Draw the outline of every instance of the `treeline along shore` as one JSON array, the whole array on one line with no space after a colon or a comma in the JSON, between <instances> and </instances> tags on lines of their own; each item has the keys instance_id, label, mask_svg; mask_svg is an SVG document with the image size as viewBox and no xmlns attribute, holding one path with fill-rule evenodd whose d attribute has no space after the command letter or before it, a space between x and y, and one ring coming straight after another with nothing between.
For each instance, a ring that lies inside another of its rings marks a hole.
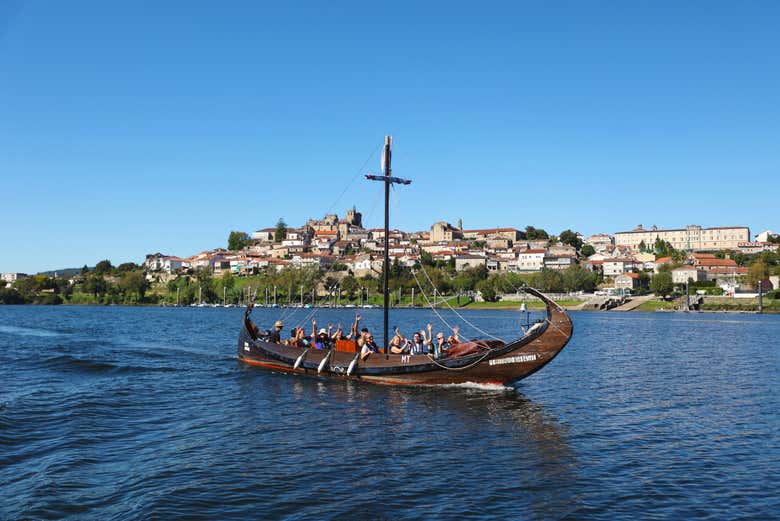
<instances>
[{"instance_id":1,"label":"treeline along shore","mask_svg":"<svg viewBox=\"0 0 780 521\"><path fill-rule=\"evenodd\" d=\"M355 276L346 266L332 265L325 269L317 267L292 267L259 269L239 276L227 271L217 276L209 269L198 269L171 274L150 273L137 263L125 263L115 267L108 259L73 275L41 274L19 279L0 289L0 304L139 305L168 306L213 305L245 305L250 293L259 305L294 306L361 306L382 304L381 281L382 273ZM517 309L523 305L532 309L542 305L533 299L524 299L518 289L527 284L553 296L557 302L568 309L608 309L602 306L588 306L594 299L604 301L613 298L600 289L614 282L578 264L563 270L544 269L534 273L490 272L484 265L456 270L453 261L438 261L422 254L421 262L412 267L403 266L396 260L390 266L390 300L394 307L450 307L484 309ZM631 310L650 311L679 309L690 303L693 295L698 310L748 312L759 310L758 298L725 298L722 290L709 281L691 281L686 285L672 282L670 272L682 263L671 263L661 267L655 276L639 273L641 281L629 295L614 296L616 306L637 299ZM762 295L763 312L780 312L780 291L772 290ZM768 254L763 262L765 270L778 264L777 254Z\"/></svg>"}]
</instances>

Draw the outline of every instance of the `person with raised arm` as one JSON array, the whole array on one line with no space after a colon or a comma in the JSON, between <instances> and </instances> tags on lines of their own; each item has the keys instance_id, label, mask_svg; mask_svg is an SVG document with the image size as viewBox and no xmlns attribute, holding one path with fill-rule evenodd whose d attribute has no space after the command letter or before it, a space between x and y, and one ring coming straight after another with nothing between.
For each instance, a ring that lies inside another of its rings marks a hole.
<instances>
[{"instance_id":1,"label":"person with raised arm","mask_svg":"<svg viewBox=\"0 0 780 521\"><path fill-rule=\"evenodd\" d=\"M402 335L397 327L394 327L395 334L393 338L390 342L390 353L395 354L408 354L411 349L411 342Z\"/></svg>"},{"instance_id":2,"label":"person with raised arm","mask_svg":"<svg viewBox=\"0 0 780 521\"><path fill-rule=\"evenodd\" d=\"M424 355L429 353L431 348L431 340L426 334L425 330L421 329L419 332L415 332L412 339L410 347L411 347L411 354L418 355Z\"/></svg>"},{"instance_id":3,"label":"person with raised arm","mask_svg":"<svg viewBox=\"0 0 780 521\"><path fill-rule=\"evenodd\" d=\"M366 330L363 339L362 337L363 342L362 346L360 350L360 359L364 360L370 356L373 353L379 352L379 348L375 342L372 334Z\"/></svg>"},{"instance_id":4,"label":"person with raised arm","mask_svg":"<svg viewBox=\"0 0 780 521\"><path fill-rule=\"evenodd\" d=\"M315 348L319 350L330 349L331 345L331 337L328 330L321 328L318 333L316 319L312 319L312 342ZM330 327L332 328L332 324Z\"/></svg>"}]
</instances>

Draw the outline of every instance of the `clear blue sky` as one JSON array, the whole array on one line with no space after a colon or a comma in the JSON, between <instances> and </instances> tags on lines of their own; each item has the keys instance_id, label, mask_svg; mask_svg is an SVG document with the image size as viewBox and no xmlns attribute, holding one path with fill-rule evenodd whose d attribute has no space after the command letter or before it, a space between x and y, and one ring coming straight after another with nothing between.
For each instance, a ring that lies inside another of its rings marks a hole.
<instances>
[{"instance_id":1,"label":"clear blue sky","mask_svg":"<svg viewBox=\"0 0 780 521\"><path fill-rule=\"evenodd\" d=\"M296 227L306 219L356 204L372 227L381 225L380 185L357 179L338 202L337 198L387 133L395 134L394 173L415 180L393 203L393 225L410 230L427 229L434 220L463 221L465 228L533 225L557 233L569 227L586 234L630 229L637 225L749 225L752 233L778 227L780 180L780 2L723 2L399 2L19 2L1 0L0 15L0 273L92 265L102 259L139 262L151 251L183 256L225 244L229 231L271 227L280 216ZM379 159L375 154L366 170L377 170Z\"/></svg>"}]
</instances>

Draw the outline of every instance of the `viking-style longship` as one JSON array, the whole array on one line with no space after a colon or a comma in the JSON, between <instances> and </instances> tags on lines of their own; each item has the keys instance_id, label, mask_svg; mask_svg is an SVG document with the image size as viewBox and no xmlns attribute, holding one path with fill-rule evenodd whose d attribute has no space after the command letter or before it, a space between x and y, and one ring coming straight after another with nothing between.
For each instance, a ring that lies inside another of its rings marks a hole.
<instances>
[{"instance_id":1,"label":"viking-style longship","mask_svg":"<svg viewBox=\"0 0 780 521\"><path fill-rule=\"evenodd\" d=\"M356 340L338 340L328 349L279 344L270 341L270 332L260 330L250 319L253 304L249 304L244 315L238 339L238 359L243 363L280 371L386 384L417 385L439 385L468 383L509 385L534 373L550 362L565 347L573 332L572 322L566 311L542 293L532 288L520 288L525 293L542 301L545 306L545 317L524 329L521 337L512 341L501 340L487 333L488 338L465 339L439 357L429 354L390 354L388 328L389 298L389 269L385 268L383 279L384 300L383 329L384 349L363 359ZM389 266L389 195L391 184L409 185L411 181L391 176L391 140L389 136L385 140L381 175L366 175L367 179L383 182L385 191L384 266Z\"/></svg>"}]
</instances>

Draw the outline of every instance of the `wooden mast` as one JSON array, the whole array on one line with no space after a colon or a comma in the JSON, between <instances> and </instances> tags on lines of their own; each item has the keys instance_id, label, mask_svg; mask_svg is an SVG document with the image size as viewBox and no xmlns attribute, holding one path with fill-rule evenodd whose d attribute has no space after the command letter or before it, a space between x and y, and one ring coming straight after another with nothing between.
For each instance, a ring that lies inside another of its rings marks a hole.
<instances>
[{"instance_id":1,"label":"wooden mast","mask_svg":"<svg viewBox=\"0 0 780 521\"><path fill-rule=\"evenodd\" d=\"M389 337L388 324L389 302L389 192L391 184L402 184L407 185L412 182L406 179L396 178L391 176L391 146L392 140L391 136L387 135L385 141L382 162L382 175L366 175L366 179L384 182L385 194L384 246L383 277L383 335L386 358L389 358Z\"/></svg>"}]
</instances>

